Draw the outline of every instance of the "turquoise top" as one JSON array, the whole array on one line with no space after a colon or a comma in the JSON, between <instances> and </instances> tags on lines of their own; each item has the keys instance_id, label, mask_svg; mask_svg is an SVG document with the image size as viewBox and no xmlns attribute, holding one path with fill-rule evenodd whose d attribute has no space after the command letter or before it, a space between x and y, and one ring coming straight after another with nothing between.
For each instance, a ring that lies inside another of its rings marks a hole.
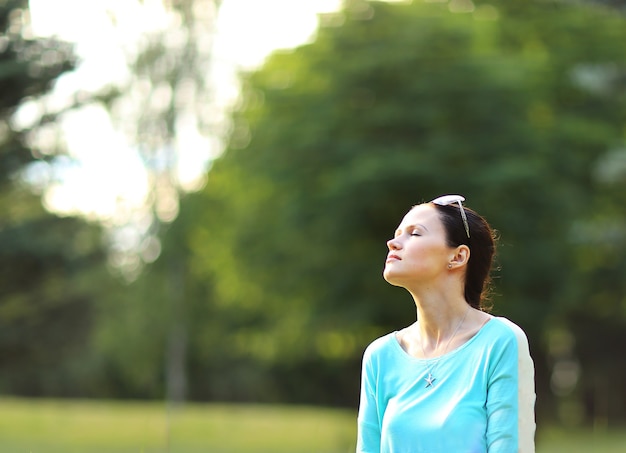
<instances>
[{"instance_id":1,"label":"turquoise top","mask_svg":"<svg viewBox=\"0 0 626 453\"><path fill-rule=\"evenodd\" d=\"M364 353L358 425L357 453L534 453L534 401L534 369L525 333L508 319L494 317L489 320L474 337L456 349L434 359L418 359L406 353L399 343L394 332L377 339L369 345ZM435 379L430 386L426 379L430 372Z\"/></svg>"}]
</instances>

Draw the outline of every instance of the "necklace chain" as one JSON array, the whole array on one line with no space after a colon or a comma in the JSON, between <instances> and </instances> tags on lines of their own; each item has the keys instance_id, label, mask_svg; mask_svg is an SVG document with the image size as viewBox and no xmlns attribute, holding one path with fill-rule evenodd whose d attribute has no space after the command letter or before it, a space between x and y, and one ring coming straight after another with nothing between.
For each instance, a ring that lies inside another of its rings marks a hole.
<instances>
[{"instance_id":1,"label":"necklace chain","mask_svg":"<svg viewBox=\"0 0 626 453\"><path fill-rule=\"evenodd\" d=\"M435 367L438 363L441 358L448 352L448 348L452 341L455 337L461 326L464 322L471 307L468 305L463 317L457 325L452 335L448 341L445 348L443 352L437 359L430 367L428 371L428 376L423 379L426 381L426 388L433 386L434 382L437 379L433 376L432 372ZM426 355L422 339L420 336L420 345L424 358L426 358ZM438 349L439 340L438 339L434 350Z\"/></svg>"}]
</instances>

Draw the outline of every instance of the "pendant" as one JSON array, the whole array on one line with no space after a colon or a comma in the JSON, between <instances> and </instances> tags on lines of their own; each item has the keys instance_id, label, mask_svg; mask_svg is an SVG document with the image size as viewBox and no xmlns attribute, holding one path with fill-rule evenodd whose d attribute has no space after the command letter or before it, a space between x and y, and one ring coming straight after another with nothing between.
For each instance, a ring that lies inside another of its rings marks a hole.
<instances>
[{"instance_id":1,"label":"pendant","mask_svg":"<svg viewBox=\"0 0 626 453\"><path fill-rule=\"evenodd\" d=\"M428 376L423 379L427 382L426 388L433 386L433 384L436 379L433 375L429 372Z\"/></svg>"}]
</instances>

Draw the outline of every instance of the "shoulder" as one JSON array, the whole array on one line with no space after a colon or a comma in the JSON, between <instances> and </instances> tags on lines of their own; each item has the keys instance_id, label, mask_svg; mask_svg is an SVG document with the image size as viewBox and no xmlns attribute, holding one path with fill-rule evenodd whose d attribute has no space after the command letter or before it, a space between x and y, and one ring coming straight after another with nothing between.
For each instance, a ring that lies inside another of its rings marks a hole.
<instances>
[{"instance_id":1,"label":"shoulder","mask_svg":"<svg viewBox=\"0 0 626 453\"><path fill-rule=\"evenodd\" d=\"M373 357L382 355L394 347L394 342L397 342L396 337L396 332L390 332L372 341L366 348L364 354L364 359L369 360Z\"/></svg>"},{"instance_id":2,"label":"shoulder","mask_svg":"<svg viewBox=\"0 0 626 453\"><path fill-rule=\"evenodd\" d=\"M489 340L493 343L494 350L499 350L501 354L508 355L508 352L515 351L515 354L509 355L510 358L517 356L518 364L525 369L529 369L533 367L530 352L529 343L526 335L522 328L508 319L503 317L495 317L488 323L492 325L493 337Z\"/></svg>"},{"instance_id":3,"label":"shoulder","mask_svg":"<svg viewBox=\"0 0 626 453\"><path fill-rule=\"evenodd\" d=\"M518 343L518 345L523 346L525 345L526 349L528 348L528 340L526 335L522 328L510 320L504 317L493 317L493 319L489 322L494 324L495 330L498 334L502 336Z\"/></svg>"}]
</instances>

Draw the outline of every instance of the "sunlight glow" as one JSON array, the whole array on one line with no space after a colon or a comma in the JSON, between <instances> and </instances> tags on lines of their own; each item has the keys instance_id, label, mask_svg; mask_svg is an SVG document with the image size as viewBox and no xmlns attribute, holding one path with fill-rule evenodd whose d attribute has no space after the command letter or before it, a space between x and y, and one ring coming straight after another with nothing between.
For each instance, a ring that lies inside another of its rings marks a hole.
<instances>
[{"instance_id":1,"label":"sunlight glow","mask_svg":"<svg viewBox=\"0 0 626 453\"><path fill-rule=\"evenodd\" d=\"M63 171L62 183L57 183L46 193L44 200L46 207L63 214L82 213L89 218L110 218L124 206L142 206L146 202L148 183L144 167L137 154L128 148L122 135L114 130L107 112L100 106L89 106L65 115L63 122L63 128L65 132L65 140L72 156L77 159L78 165L68 165ZM85 125L95 125L92 131L85 131Z\"/></svg>"},{"instance_id":2,"label":"sunlight glow","mask_svg":"<svg viewBox=\"0 0 626 453\"><path fill-rule=\"evenodd\" d=\"M126 63L145 33L167 28L175 18L164 9L163 0L30 0L32 31L37 36L54 36L73 43L81 64L76 70L61 77L46 102L57 107L67 105L69 99L82 91L94 92L108 85L124 82L130 75ZM79 162L60 169L64 180L51 186L45 193L44 202L49 210L62 214L82 214L92 218L110 219L121 211L143 208L148 198L149 187L146 170L136 151L130 148L122 133L114 129L109 115L103 108L87 107L66 116L61 120L69 155ZM225 112L239 94L236 75L241 68L251 69L261 64L269 53L277 49L291 48L311 40L316 30L318 13L336 11L341 5L341 0L223 0L219 13L213 50L215 63L211 77L215 86L216 108ZM201 187L206 175L206 163L221 152L219 138L209 139L198 134L193 117L181 124L182 136L177 138L176 147L193 152L181 152L177 160L177 173L180 185L184 190L194 190ZM16 117L24 128L37 115L36 106L26 104ZM35 139L41 152L55 145L44 143L49 135L41 135ZM171 217L178 209L161 207L164 217Z\"/></svg>"}]
</instances>

